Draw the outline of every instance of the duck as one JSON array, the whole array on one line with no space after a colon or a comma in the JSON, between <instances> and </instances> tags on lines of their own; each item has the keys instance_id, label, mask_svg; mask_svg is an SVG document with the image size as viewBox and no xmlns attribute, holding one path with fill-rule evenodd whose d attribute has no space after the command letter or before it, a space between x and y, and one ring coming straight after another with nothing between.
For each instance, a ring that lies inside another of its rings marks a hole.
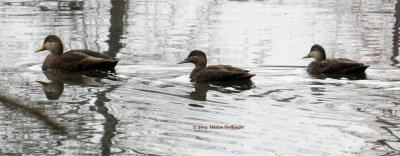
<instances>
[{"instance_id":1,"label":"duck","mask_svg":"<svg viewBox=\"0 0 400 156\"><path fill-rule=\"evenodd\" d=\"M307 68L307 72L311 74L348 74L365 73L365 71L369 66L359 62L344 58L330 59L326 59L326 55L325 51L323 47L317 44L316 44L312 46L310 51L308 55L302 58L314 58L315 60L310 63Z\"/></svg>"},{"instance_id":2,"label":"duck","mask_svg":"<svg viewBox=\"0 0 400 156\"><path fill-rule=\"evenodd\" d=\"M228 65L213 65L207 66L207 59L206 55L203 51L199 50L194 50L192 51L191 51L187 58L177 63L178 64L189 63L193 63L195 66L191 73L190 74L190 78L192 81L199 82L224 81L237 80L249 79L254 76L256 75L254 74L250 74L248 70L246 70Z\"/></svg>"},{"instance_id":3,"label":"duck","mask_svg":"<svg viewBox=\"0 0 400 156\"><path fill-rule=\"evenodd\" d=\"M42 70L58 70L72 72L82 71L101 70L113 70L118 62L119 60L103 54L91 50L85 49L78 49L70 50L64 53L64 46L61 40L58 36L54 35L48 35L45 39L42 46L34 51L38 52L48 50L51 52L45 59L42 66Z\"/></svg>"}]
</instances>

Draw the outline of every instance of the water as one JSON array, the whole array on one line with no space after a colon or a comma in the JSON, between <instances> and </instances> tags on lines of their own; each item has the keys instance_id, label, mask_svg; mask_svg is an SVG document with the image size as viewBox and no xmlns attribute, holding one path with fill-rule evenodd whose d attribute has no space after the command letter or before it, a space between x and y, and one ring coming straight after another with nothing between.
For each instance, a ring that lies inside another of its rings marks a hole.
<instances>
[{"instance_id":1,"label":"water","mask_svg":"<svg viewBox=\"0 0 400 156\"><path fill-rule=\"evenodd\" d=\"M0 82L2 98L0 105L0 154L71 155L109 154L131 155L136 154L187 155L400 155L400 109L399 104L400 82L398 60L399 25L395 25L400 14L395 9L400 3L393 1L310 1L306 0L290 1L178 1L116 1L28 1L18 0L9 2L2 0L0 4L0 49L1 71ZM34 53L48 34L57 34L63 41L66 49L89 48L121 59L115 73L55 73L43 72L40 67L48 52ZM201 49L207 53L209 64L229 64L247 69L256 74L252 81L241 84L199 84L190 82L188 77L193 65L189 64L181 65L174 64L185 58L191 49ZM366 79L356 80L312 77L304 69L311 60L303 58L315 42L325 47L328 57L344 57L363 62L371 66L366 72ZM225 129L225 125L234 125L241 129ZM49 85L45 90L38 81Z\"/></svg>"}]
</instances>

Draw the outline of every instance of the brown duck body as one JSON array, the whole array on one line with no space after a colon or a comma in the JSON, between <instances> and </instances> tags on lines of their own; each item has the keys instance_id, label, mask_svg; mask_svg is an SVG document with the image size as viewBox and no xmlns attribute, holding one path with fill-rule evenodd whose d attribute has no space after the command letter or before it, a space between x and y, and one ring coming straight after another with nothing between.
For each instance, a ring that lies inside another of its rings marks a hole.
<instances>
[{"instance_id":1,"label":"brown duck body","mask_svg":"<svg viewBox=\"0 0 400 156\"><path fill-rule=\"evenodd\" d=\"M36 50L36 52L45 50L49 50L51 52L46 58L43 63L42 68L44 70L58 70L74 72L76 71L97 70L110 70L114 69L119 60L120 59L115 59L111 57L97 52L85 49L81 49L71 50L67 52L63 52L64 50L62 42L57 36L53 35L48 35L45 40L42 47Z\"/></svg>"},{"instance_id":2,"label":"brown duck body","mask_svg":"<svg viewBox=\"0 0 400 156\"><path fill-rule=\"evenodd\" d=\"M228 65L213 65L203 68L194 68L189 77L193 80L197 82L202 82L219 81L232 80L249 79L254 76L256 75L248 73L249 71Z\"/></svg>"},{"instance_id":3,"label":"brown duck body","mask_svg":"<svg viewBox=\"0 0 400 156\"><path fill-rule=\"evenodd\" d=\"M114 69L119 60L106 55L100 54L100 53L89 50L84 49L80 49L78 50L73 50L66 52L61 55L56 55L52 54L52 53L47 56L43 63L42 68L44 70L54 69L55 70L69 71L73 72L75 71L98 70L103 70Z\"/></svg>"},{"instance_id":4,"label":"brown duck body","mask_svg":"<svg viewBox=\"0 0 400 156\"><path fill-rule=\"evenodd\" d=\"M341 58L337 59L330 59L319 61L313 61L309 64L306 71L312 74L344 74L359 73L363 73L370 66L367 66L362 63L357 62L352 60Z\"/></svg>"},{"instance_id":5,"label":"brown duck body","mask_svg":"<svg viewBox=\"0 0 400 156\"><path fill-rule=\"evenodd\" d=\"M254 74L250 74L249 71L239 68L228 65L214 65L206 66L207 62L206 56L204 52L197 50L193 50L186 59L179 63L186 63L190 62L195 64L195 68L192 71L190 75L191 79L197 82L223 81L249 79L254 76L256 75Z\"/></svg>"},{"instance_id":6,"label":"brown duck body","mask_svg":"<svg viewBox=\"0 0 400 156\"><path fill-rule=\"evenodd\" d=\"M311 47L310 53L304 58L308 58L313 57L315 60L310 63L307 68L307 72L311 74L347 74L360 73L364 73L365 71L369 66L365 65L362 63L358 62L348 59L343 58L333 59L326 59L326 56L325 51L322 46L321 46L317 44Z\"/></svg>"}]
</instances>

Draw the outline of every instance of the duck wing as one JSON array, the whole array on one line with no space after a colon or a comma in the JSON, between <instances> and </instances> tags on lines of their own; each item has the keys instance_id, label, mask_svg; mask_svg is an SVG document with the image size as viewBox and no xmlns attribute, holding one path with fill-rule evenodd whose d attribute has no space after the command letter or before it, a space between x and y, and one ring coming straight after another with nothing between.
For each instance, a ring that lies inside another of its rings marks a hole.
<instances>
[{"instance_id":1,"label":"duck wing","mask_svg":"<svg viewBox=\"0 0 400 156\"><path fill-rule=\"evenodd\" d=\"M43 65L43 69L55 69L74 72L75 71L96 70L107 70L114 69L116 65L118 62L118 60L112 58L110 59L103 56L101 57L97 57L95 56L100 56L103 54L97 54L90 52L69 51L60 56L49 55L45 60ZM87 54L85 53L89 53L89 55Z\"/></svg>"},{"instance_id":2,"label":"duck wing","mask_svg":"<svg viewBox=\"0 0 400 156\"><path fill-rule=\"evenodd\" d=\"M64 53L73 52L78 52L94 57L98 58L111 59L115 59L116 61L116 59L111 57L107 55L101 54L101 53L86 49L72 49L74 50L70 50Z\"/></svg>"},{"instance_id":3,"label":"duck wing","mask_svg":"<svg viewBox=\"0 0 400 156\"><path fill-rule=\"evenodd\" d=\"M230 66L210 66L197 72L195 76L194 75L194 80L198 82L205 82L216 81L231 80L248 79L256 75L254 74L250 74L246 71L242 69Z\"/></svg>"},{"instance_id":4,"label":"duck wing","mask_svg":"<svg viewBox=\"0 0 400 156\"><path fill-rule=\"evenodd\" d=\"M222 70L232 71L241 72L248 72L250 71L246 70L240 68L234 67L230 65L211 65L207 67L207 69L211 69Z\"/></svg>"},{"instance_id":5,"label":"duck wing","mask_svg":"<svg viewBox=\"0 0 400 156\"><path fill-rule=\"evenodd\" d=\"M307 71L311 73L318 74L322 73L325 74L344 74L357 73L364 72L366 68L370 67L361 63L351 60L342 58L338 59L330 59L318 62L314 61L308 66Z\"/></svg>"}]
</instances>

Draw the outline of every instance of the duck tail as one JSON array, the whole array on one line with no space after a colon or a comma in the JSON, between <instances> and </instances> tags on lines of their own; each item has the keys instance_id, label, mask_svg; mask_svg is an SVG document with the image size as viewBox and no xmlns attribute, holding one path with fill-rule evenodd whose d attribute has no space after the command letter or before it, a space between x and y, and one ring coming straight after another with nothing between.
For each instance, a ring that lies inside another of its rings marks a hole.
<instances>
[{"instance_id":1,"label":"duck tail","mask_svg":"<svg viewBox=\"0 0 400 156\"><path fill-rule=\"evenodd\" d=\"M253 77L254 76L256 75L254 74L247 74L243 76L243 79L249 79Z\"/></svg>"},{"instance_id":2,"label":"duck tail","mask_svg":"<svg viewBox=\"0 0 400 156\"><path fill-rule=\"evenodd\" d=\"M359 67L358 67L352 70L351 73L361 73L365 72L365 71L369 66L368 65L364 65Z\"/></svg>"},{"instance_id":3,"label":"duck tail","mask_svg":"<svg viewBox=\"0 0 400 156\"><path fill-rule=\"evenodd\" d=\"M117 64L119 60L110 60L108 61L104 61L97 64L96 67L97 69L104 70L114 69Z\"/></svg>"}]
</instances>

